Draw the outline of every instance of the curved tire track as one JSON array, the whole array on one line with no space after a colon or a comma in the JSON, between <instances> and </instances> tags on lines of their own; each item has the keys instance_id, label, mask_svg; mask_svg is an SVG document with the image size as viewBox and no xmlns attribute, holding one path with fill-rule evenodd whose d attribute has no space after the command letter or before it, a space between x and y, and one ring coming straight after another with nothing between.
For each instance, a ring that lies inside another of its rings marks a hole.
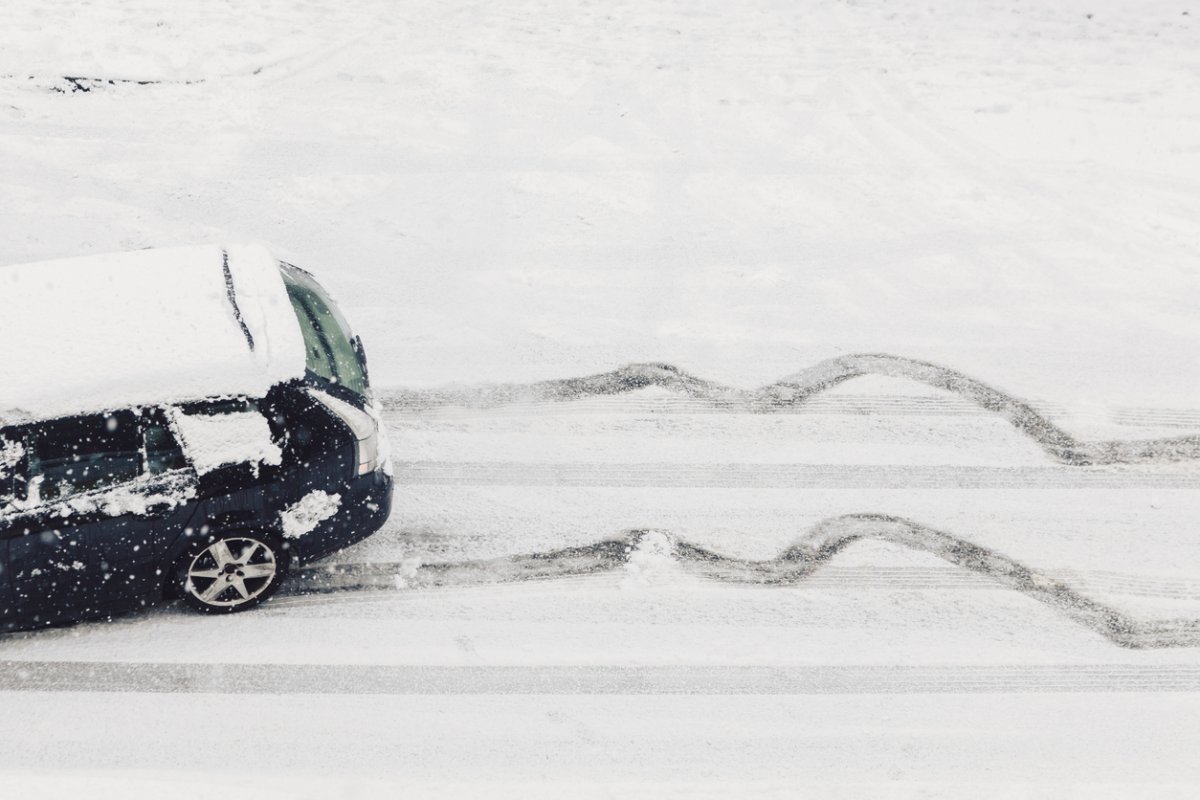
<instances>
[{"instance_id":1,"label":"curved tire track","mask_svg":"<svg viewBox=\"0 0 1200 800\"><path fill-rule=\"evenodd\" d=\"M689 574L719 582L782 586L799 584L809 579L849 545L862 540L879 540L933 555L964 570L981 575L1037 601L1125 648L1152 648L1200 646L1200 619L1142 620L1088 597L1062 580L1033 569L1002 554L950 534L901 517L881 514L851 514L822 521L775 559L756 561L725 556L681 540L669 538L666 553ZM293 575L280 594L287 595L349 590L471 586L592 574L624 569L643 542L657 531L631 530L620 536L588 546L485 560L422 564L356 564L306 568Z\"/></svg>"},{"instance_id":2,"label":"curved tire track","mask_svg":"<svg viewBox=\"0 0 1200 800\"><path fill-rule=\"evenodd\" d=\"M654 386L676 392L721 410L760 413L776 412L802 405L812 397L854 378L870 375L908 379L952 393L1007 420L1017 430L1037 443L1054 461L1073 466L1167 462L1200 459L1200 435L1141 440L1087 441L1077 439L1025 402L954 369L928 362L887 354L855 354L828 359L757 390L742 390L694 377L670 364L654 363L631 364L614 371L588 376L521 384L504 384L456 389L400 390L385 397L385 406L405 412L447 406L489 408L514 403L565 401L626 393Z\"/></svg>"}]
</instances>

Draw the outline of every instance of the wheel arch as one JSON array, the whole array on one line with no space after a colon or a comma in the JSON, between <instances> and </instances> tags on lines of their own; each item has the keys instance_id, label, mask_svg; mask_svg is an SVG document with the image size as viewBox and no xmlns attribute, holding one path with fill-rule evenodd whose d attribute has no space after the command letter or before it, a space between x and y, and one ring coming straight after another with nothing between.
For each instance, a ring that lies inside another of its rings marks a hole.
<instances>
[{"instance_id":1,"label":"wheel arch","mask_svg":"<svg viewBox=\"0 0 1200 800\"><path fill-rule=\"evenodd\" d=\"M164 558L162 569L163 581L159 591L164 599L178 599L182 594L182 588L180 570L194 554L218 538L243 536L269 539L275 545L274 550L281 556L281 572L285 575L298 565L298 557L287 538L283 536L282 527L277 515L272 520L256 509L224 510L211 516L197 513L190 524L180 535Z\"/></svg>"}]
</instances>

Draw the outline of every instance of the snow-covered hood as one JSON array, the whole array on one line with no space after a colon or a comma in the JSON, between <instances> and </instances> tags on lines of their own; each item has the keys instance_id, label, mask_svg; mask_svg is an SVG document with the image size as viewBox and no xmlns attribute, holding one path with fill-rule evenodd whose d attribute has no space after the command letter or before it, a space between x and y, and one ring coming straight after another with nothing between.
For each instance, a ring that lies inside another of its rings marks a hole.
<instances>
[{"instance_id":1,"label":"snow-covered hood","mask_svg":"<svg viewBox=\"0 0 1200 800\"><path fill-rule=\"evenodd\" d=\"M180 402L218 395L264 396L274 384L304 375L305 355L302 336L275 259L261 244L158 249L0 267L0 419L44 418L124 407Z\"/></svg>"}]
</instances>

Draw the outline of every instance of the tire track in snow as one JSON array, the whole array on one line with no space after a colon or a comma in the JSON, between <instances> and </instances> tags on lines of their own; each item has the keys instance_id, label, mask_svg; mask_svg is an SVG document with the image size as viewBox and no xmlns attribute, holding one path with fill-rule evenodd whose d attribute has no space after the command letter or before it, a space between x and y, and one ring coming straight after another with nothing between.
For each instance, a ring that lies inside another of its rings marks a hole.
<instances>
[{"instance_id":1,"label":"tire track in snow","mask_svg":"<svg viewBox=\"0 0 1200 800\"><path fill-rule=\"evenodd\" d=\"M996 591L997 585L974 574L949 567L887 566L827 566L805 579L806 588L826 590L905 591ZM408 565L392 563L372 564L360 563L340 564L335 567L309 567L301 579L310 587L282 593L289 599L275 601L275 606L307 605L306 597L316 604L322 602L321 597L331 592L393 588L419 588L439 585L437 581L419 572L435 566L414 561ZM1192 601L1200 600L1200 580L1175 579L1107 571L1082 571L1059 569L1046 574L1055 580L1077 587L1080 591L1143 598ZM581 568L561 575L532 573L524 579L560 578L564 580L601 578L605 571ZM485 575L486 569L481 567L479 584L493 582ZM465 580L459 588L468 588L472 585Z\"/></svg>"},{"instance_id":2,"label":"tire track in snow","mask_svg":"<svg viewBox=\"0 0 1200 800\"><path fill-rule=\"evenodd\" d=\"M391 391L382 398L386 409L407 412L445 407L490 408L516 403L558 402L622 394L653 386L663 388L724 411L751 413L775 413L801 406L817 395L851 379L871 375L912 380L951 393L1008 421L1015 429L1038 444L1051 459L1070 466L1157 463L1200 459L1200 435L1140 440L1085 441L1072 436L1026 402L956 370L932 363L888 354L855 354L828 359L757 390L742 390L695 377L669 364L650 363L632 364L610 372L588 376L521 384L506 384L461 388Z\"/></svg>"},{"instance_id":3,"label":"tire track in snow","mask_svg":"<svg viewBox=\"0 0 1200 800\"><path fill-rule=\"evenodd\" d=\"M294 574L280 592L287 595L350 590L422 588L492 584L567 577L625 569L647 550L676 562L687 574L724 583L788 586L804 583L849 545L862 540L877 540L934 555L955 566L984 577L1041 603L1120 646L1130 648L1158 648L1200 646L1200 619L1141 620L1089 597L1061 579L1029 567L1002 554L937 529L899 517L880 514L851 514L822 521L775 559L756 561L725 556L657 531L637 530L588 546L500 558L445 563L351 564L309 567Z\"/></svg>"}]
</instances>

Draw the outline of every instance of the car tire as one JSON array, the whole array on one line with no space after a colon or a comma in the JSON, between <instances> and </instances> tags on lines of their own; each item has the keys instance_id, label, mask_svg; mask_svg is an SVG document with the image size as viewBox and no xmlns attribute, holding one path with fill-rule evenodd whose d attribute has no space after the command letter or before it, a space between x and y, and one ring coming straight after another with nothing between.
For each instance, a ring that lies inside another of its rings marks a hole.
<instances>
[{"instance_id":1,"label":"car tire","mask_svg":"<svg viewBox=\"0 0 1200 800\"><path fill-rule=\"evenodd\" d=\"M229 532L208 537L181 558L174 571L176 588L187 604L200 612L212 614L234 613L252 608L262 603L277 591L287 571L289 555L276 536L262 532Z\"/></svg>"}]
</instances>

